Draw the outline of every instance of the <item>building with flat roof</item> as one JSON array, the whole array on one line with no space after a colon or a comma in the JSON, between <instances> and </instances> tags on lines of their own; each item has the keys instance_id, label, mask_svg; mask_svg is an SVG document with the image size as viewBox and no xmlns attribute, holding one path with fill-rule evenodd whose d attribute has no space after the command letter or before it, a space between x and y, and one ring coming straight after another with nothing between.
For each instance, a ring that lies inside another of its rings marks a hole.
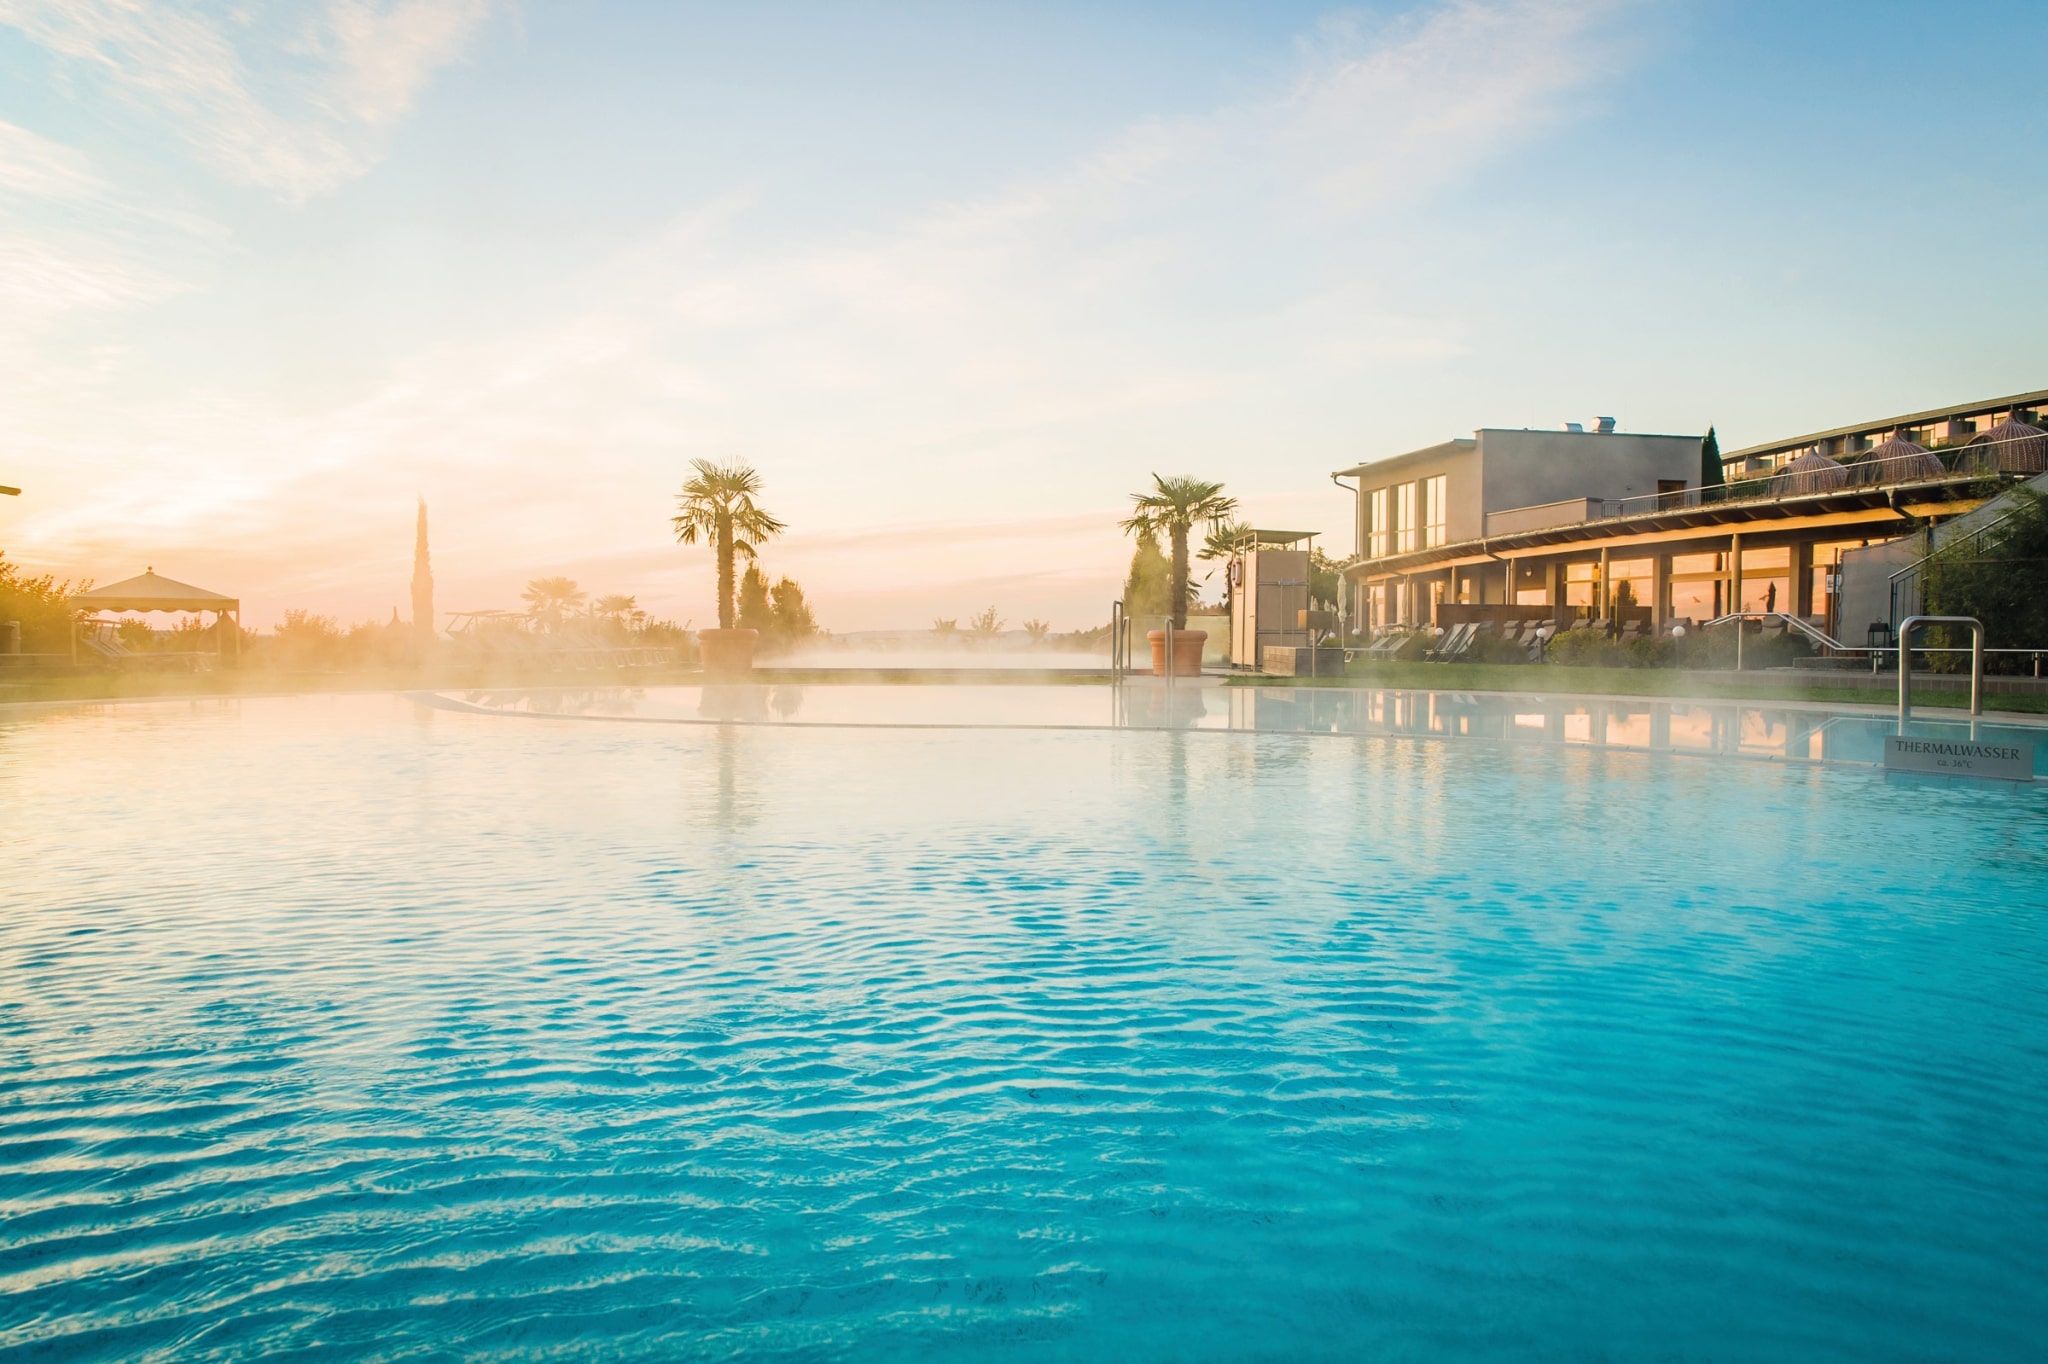
<instances>
[{"instance_id":1,"label":"building with flat roof","mask_svg":"<svg viewBox=\"0 0 2048 1364\"><path fill-rule=\"evenodd\" d=\"M1930 449L1960 448L1989 435L1997 427L2012 423L2039 428L2041 411L2048 406L2048 389L1975 403L1902 415L1860 425L1840 427L1728 452L1723 457L1724 479L1730 483L1778 472L1803 455L1814 454L1840 462L1854 460L1889 440L1898 439Z\"/></svg>"},{"instance_id":2,"label":"building with flat roof","mask_svg":"<svg viewBox=\"0 0 2048 1364\"><path fill-rule=\"evenodd\" d=\"M1357 554L1345 564L1346 614L1355 630L1392 624L1435 625L1454 619L1602 619L1659 629L1748 611L1793 615L1839 639L1861 641L1868 622L1841 620L1842 556L1867 546L1887 544L1974 509L2006 486L2048 468L2048 440L2034 423L2048 390L1844 427L1733 452L1721 460L1722 482L1711 481L1698 436L1619 433L1610 420L1553 431L1482 429L1471 437L1363 463L1334 476L1355 479Z\"/></svg>"}]
</instances>

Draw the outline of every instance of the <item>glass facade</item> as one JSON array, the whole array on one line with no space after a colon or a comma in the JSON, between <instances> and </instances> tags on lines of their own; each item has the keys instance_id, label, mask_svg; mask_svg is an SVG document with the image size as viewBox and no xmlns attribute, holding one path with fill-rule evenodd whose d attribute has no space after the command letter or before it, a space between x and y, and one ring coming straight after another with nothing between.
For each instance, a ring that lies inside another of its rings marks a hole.
<instances>
[{"instance_id":1,"label":"glass facade","mask_svg":"<svg viewBox=\"0 0 2048 1364\"><path fill-rule=\"evenodd\" d=\"M1372 491L1369 498L1368 557L1375 558L1385 557L1389 548L1389 491L1385 487Z\"/></svg>"},{"instance_id":2,"label":"glass facade","mask_svg":"<svg viewBox=\"0 0 2048 1364\"><path fill-rule=\"evenodd\" d=\"M1589 611L1594 604L1598 571L1597 562L1569 563L1565 567L1565 605Z\"/></svg>"},{"instance_id":3,"label":"glass facade","mask_svg":"<svg viewBox=\"0 0 2048 1364\"><path fill-rule=\"evenodd\" d=\"M1773 548L1744 549L1741 556L1742 576L1741 610L1751 612L1791 612L1796 608L1790 590L1791 548L1782 546Z\"/></svg>"},{"instance_id":4,"label":"glass facade","mask_svg":"<svg viewBox=\"0 0 2048 1364\"><path fill-rule=\"evenodd\" d=\"M1417 515L1417 483L1409 482L1397 486L1394 491L1395 497L1394 535L1396 553L1412 552L1416 547Z\"/></svg>"},{"instance_id":5,"label":"glass facade","mask_svg":"<svg viewBox=\"0 0 2048 1364\"><path fill-rule=\"evenodd\" d=\"M1654 560L1644 559L1610 560L1608 573L1610 614L1623 608L1643 608L1651 606L1654 600Z\"/></svg>"},{"instance_id":6,"label":"glass facade","mask_svg":"<svg viewBox=\"0 0 2048 1364\"><path fill-rule=\"evenodd\" d=\"M1698 623L1716 618L1726 612L1728 555L1719 552L1674 555L1672 559L1667 611L1670 618Z\"/></svg>"},{"instance_id":7,"label":"glass facade","mask_svg":"<svg viewBox=\"0 0 2048 1364\"><path fill-rule=\"evenodd\" d=\"M1700 622L1716 618L1723 614L1726 586L1724 581L1718 578L1684 581L1675 580L1671 583L1669 613L1674 618Z\"/></svg>"},{"instance_id":8,"label":"glass facade","mask_svg":"<svg viewBox=\"0 0 2048 1364\"><path fill-rule=\"evenodd\" d=\"M1423 507L1424 547L1435 547L1447 542L1447 475L1436 475L1423 482Z\"/></svg>"}]
</instances>

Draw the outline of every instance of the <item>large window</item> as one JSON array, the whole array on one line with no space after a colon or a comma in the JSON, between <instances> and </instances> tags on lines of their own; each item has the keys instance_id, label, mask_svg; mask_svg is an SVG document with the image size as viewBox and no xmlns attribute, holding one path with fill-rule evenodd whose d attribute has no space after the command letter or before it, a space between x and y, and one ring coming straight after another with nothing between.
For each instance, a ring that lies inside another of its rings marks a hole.
<instances>
[{"instance_id":1,"label":"large window","mask_svg":"<svg viewBox=\"0 0 2048 1364\"><path fill-rule=\"evenodd\" d=\"M1416 547L1417 513L1417 483L1411 482L1399 485L1395 490L1395 553L1412 552Z\"/></svg>"},{"instance_id":2,"label":"large window","mask_svg":"<svg viewBox=\"0 0 2048 1364\"><path fill-rule=\"evenodd\" d=\"M1654 562L1649 559L1616 560L1610 560L1608 572L1610 614L1617 614L1622 608L1646 608L1651 606L1654 594Z\"/></svg>"},{"instance_id":3,"label":"large window","mask_svg":"<svg viewBox=\"0 0 2048 1364\"><path fill-rule=\"evenodd\" d=\"M1744 549L1740 558L1743 577L1740 610L1754 612L1790 612L1795 608L1790 591L1791 550L1787 547Z\"/></svg>"},{"instance_id":4,"label":"large window","mask_svg":"<svg viewBox=\"0 0 2048 1364\"><path fill-rule=\"evenodd\" d=\"M1429 478L1423 482L1423 523L1425 548L1446 544L1446 476L1438 475Z\"/></svg>"},{"instance_id":5,"label":"large window","mask_svg":"<svg viewBox=\"0 0 2048 1364\"><path fill-rule=\"evenodd\" d=\"M1375 559L1385 557L1389 549L1389 489L1380 487L1370 493L1368 503L1368 557Z\"/></svg>"},{"instance_id":6,"label":"large window","mask_svg":"<svg viewBox=\"0 0 2048 1364\"><path fill-rule=\"evenodd\" d=\"M1594 604L1598 567L1596 562L1569 563L1565 567L1565 605L1590 611Z\"/></svg>"}]
</instances>

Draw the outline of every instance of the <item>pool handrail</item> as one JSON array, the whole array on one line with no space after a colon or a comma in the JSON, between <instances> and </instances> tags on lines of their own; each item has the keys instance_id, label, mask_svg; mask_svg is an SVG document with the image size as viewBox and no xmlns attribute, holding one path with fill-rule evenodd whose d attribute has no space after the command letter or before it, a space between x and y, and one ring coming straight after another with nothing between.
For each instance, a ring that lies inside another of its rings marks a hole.
<instances>
[{"instance_id":1,"label":"pool handrail","mask_svg":"<svg viewBox=\"0 0 2048 1364\"><path fill-rule=\"evenodd\" d=\"M1897 634L1900 655L1898 716L1899 733L1903 736L1910 717L1911 697L1911 633L1916 627L1937 624L1966 625L1971 631L1972 673L1970 695L1970 714L1974 717L1982 715L1982 690L1985 629L1983 623L1976 617L1924 615L1908 616L1901 624Z\"/></svg>"}]
</instances>

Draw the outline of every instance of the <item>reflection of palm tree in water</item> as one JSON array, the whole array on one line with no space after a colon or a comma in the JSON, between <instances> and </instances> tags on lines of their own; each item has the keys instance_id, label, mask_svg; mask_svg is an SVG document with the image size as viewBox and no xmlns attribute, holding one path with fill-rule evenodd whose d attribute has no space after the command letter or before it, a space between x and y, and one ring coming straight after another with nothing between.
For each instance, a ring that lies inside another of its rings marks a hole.
<instances>
[{"instance_id":1,"label":"reflection of palm tree in water","mask_svg":"<svg viewBox=\"0 0 2048 1364\"><path fill-rule=\"evenodd\" d=\"M741 823L740 801L737 784L739 734L733 726L720 726L717 731L716 746L717 788L716 827L729 837L737 833Z\"/></svg>"},{"instance_id":2,"label":"reflection of palm tree in water","mask_svg":"<svg viewBox=\"0 0 2048 1364\"><path fill-rule=\"evenodd\" d=\"M1187 743L1186 735L1176 730L1165 737L1169 746L1167 791L1169 807L1173 814L1175 830L1183 839L1182 854L1186 855L1188 792L1189 785Z\"/></svg>"}]
</instances>

